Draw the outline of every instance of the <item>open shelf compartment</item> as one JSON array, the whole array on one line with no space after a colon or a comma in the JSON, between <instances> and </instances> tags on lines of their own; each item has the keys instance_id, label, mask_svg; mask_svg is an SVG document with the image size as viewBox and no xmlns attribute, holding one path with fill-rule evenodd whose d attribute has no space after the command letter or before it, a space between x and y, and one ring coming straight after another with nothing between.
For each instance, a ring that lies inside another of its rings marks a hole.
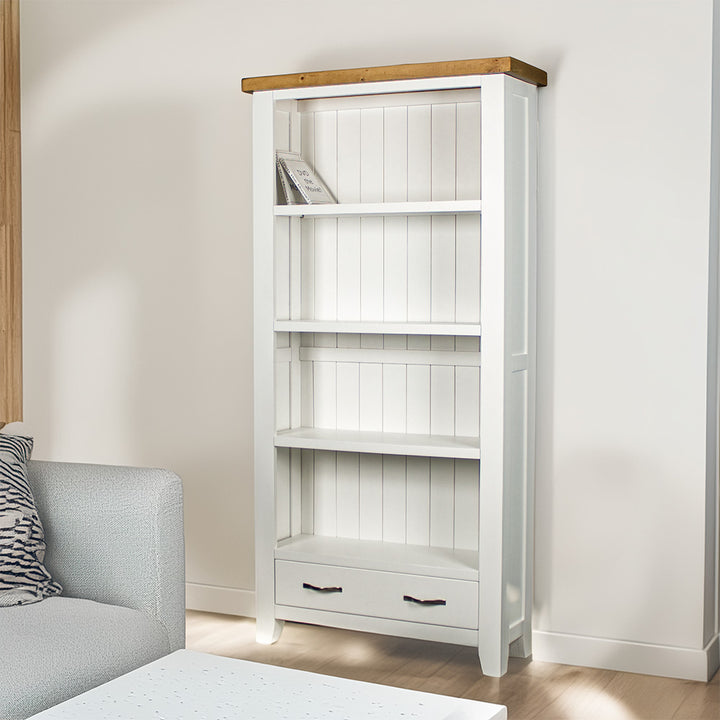
<instances>
[{"instance_id":1,"label":"open shelf compartment","mask_svg":"<svg viewBox=\"0 0 720 720\"><path fill-rule=\"evenodd\" d=\"M364 569L478 581L478 555L477 551L377 541L352 539L302 534L279 541L275 553L275 559Z\"/></svg>"}]
</instances>

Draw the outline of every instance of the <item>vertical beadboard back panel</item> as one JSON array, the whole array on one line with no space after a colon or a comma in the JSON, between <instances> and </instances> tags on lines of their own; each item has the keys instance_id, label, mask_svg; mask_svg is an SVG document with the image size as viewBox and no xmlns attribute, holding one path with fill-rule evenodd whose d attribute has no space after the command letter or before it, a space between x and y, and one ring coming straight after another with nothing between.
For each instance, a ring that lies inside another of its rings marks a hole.
<instances>
[{"instance_id":1,"label":"vertical beadboard back panel","mask_svg":"<svg viewBox=\"0 0 720 720\"><path fill-rule=\"evenodd\" d=\"M278 219L276 281L289 277L284 284L300 290L300 317L292 319L334 321L479 322L480 310L481 219L476 215L469 216L330 218ZM277 305L278 319L289 318L287 289L278 289ZM290 263L290 253L299 255L298 262Z\"/></svg>"},{"instance_id":2,"label":"vertical beadboard back panel","mask_svg":"<svg viewBox=\"0 0 720 720\"><path fill-rule=\"evenodd\" d=\"M480 216L431 218L427 217L308 218L278 230L281 246L277 248L278 272L291 272L290 287L300 288L300 318L308 320L422 321L479 322ZM480 199L481 107L478 90L443 93L413 93L378 96L360 106L355 97L282 103L275 113L277 150L299 150L341 202L385 202ZM293 266L283 255L295 252L299 246L300 262ZM288 310L278 296L278 318L288 317Z\"/></svg>"},{"instance_id":3,"label":"vertical beadboard back panel","mask_svg":"<svg viewBox=\"0 0 720 720\"><path fill-rule=\"evenodd\" d=\"M478 338L466 338L389 335L381 336L365 336L338 334L304 334L300 339L297 333L277 333L275 368L276 430L301 426L329 429L394 432L472 437L479 437L480 397L480 357ZM360 347L375 338L374 347Z\"/></svg>"},{"instance_id":4,"label":"vertical beadboard back panel","mask_svg":"<svg viewBox=\"0 0 720 720\"><path fill-rule=\"evenodd\" d=\"M403 543L478 551L478 461L303 450L301 463L294 465L286 449L279 449L277 477L277 535L278 541L300 532L335 537ZM300 488L300 498L293 495L294 487ZM293 519L299 511L301 519L297 525Z\"/></svg>"}]
</instances>

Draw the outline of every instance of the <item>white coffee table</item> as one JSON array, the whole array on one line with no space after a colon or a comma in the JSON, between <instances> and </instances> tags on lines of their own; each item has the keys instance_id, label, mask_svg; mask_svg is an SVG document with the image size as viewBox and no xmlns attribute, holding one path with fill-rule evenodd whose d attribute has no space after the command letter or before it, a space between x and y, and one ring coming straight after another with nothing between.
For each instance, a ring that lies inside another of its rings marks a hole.
<instances>
[{"instance_id":1,"label":"white coffee table","mask_svg":"<svg viewBox=\"0 0 720 720\"><path fill-rule=\"evenodd\" d=\"M506 720L507 714L505 706L390 687L189 651L181 650L33 716L33 720L314 720L322 718L339 720Z\"/></svg>"}]
</instances>

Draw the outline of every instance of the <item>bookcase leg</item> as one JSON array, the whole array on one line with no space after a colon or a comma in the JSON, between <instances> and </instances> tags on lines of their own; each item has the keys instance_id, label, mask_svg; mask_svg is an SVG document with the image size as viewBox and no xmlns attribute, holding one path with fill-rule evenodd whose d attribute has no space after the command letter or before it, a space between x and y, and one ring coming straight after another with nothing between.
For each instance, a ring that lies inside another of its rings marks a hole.
<instances>
[{"instance_id":1,"label":"bookcase leg","mask_svg":"<svg viewBox=\"0 0 720 720\"><path fill-rule=\"evenodd\" d=\"M269 645L277 642L283 630L284 622L276 620L273 618L258 618L256 622L256 642L260 644Z\"/></svg>"},{"instance_id":2,"label":"bookcase leg","mask_svg":"<svg viewBox=\"0 0 720 720\"><path fill-rule=\"evenodd\" d=\"M532 653L532 647L530 633L525 633L510 644L509 651L509 657L528 658Z\"/></svg>"},{"instance_id":3,"label":"bookcase leg","mask_svg":"<svg viewBox=\"0 0 720 720\"><path fill-rule=\"evenodd\" d=\"M480 661L483 675L491 677L501 677L507 672L508 662L508 646L504 645L499 647L485 648L484 649L481 644L478 648L478 654Z\"/></svg>"}]
</instances>

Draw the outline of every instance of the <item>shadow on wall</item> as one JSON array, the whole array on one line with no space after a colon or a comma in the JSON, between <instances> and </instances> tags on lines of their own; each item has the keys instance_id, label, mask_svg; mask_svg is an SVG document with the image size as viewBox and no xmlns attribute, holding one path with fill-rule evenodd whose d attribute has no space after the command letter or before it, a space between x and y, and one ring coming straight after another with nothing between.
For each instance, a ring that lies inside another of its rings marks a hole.
<instances>
[{"instance_id":1,"label":"shadow on wall","mask_svg":"<svg viewBox=\"0 0 720 720\"><path fill-rule=\"evenodd\" d=\"M543 530L545 549L557 562L555 574L544 579L542 591L551 595L554 610L562 620L562 625L553 617L554 632L680 648L702 648L702 627L691 611L702 583L702 563L693 557L692 548L701 543L704 519L693 516L694 506L685 486L683 474L655 463L653 459L619 447L592 447L568 456L558 465L554 489L558 519L554 526ZM598 658L599 666L622 667L624 659L622 647L614 647L606 658ZM685 529L697 527L696 543L690 545Z\"/></svg>"},{"instance_id":2,"label":"shadow on wall","mask_svg":"<svg viewBox=\"0 0 720 720\"><path fill-rule=\"evenodd\" d=\"M26 381L31 401L27 418L37 437L37 458L169 467L185 479L188 576L201 583L218 576L218 532L233 532L233 515L216 523L215 536L205 529L223 513L232 513L225 495L245 466L251 472L251 439L238 433L243 413L251 412L252 381L233 374L233 363L251 367L251 360L236 357L244 320L237 318L244 294L250 295L245 276L250 263L250 244L238 249L237 226L220 232L207 221L213 205L203 195L203 182L209 173L206 159L199 153L202 132L192 107L171 103L147 106L140 102L131 106L106 107L58 127L25 157L32 187L26 208ZM244 542L248 557L238 559L239 567L252 567L251 542ZM241 252L245 262L228 262L228 254Z\"/></svg>"},{"instance_id":3,"label":"shadow on wall","mask_svg":"<svg viewBox=\"0 0 720 720\"><path fill-rule=\"evenodd\" d=\"M178 431L191 395L183 367L202 366L200 345L189 341L189 332L198 304L198 272L203 267L195 200L193 143L194 129L186 108L169 106L165 108L106 108L103 113L60 127L42 150L35 150L39 165L32 195L43 203L41 221L31 219L28 242L42 258L42 295L53 303L42 315L34 313L32 333L51 342L40 368L33 370L33 395L41 389L44 407L50 410L39 435L46 453L96 454L99 461L112 456L141 456L150 438L143 431L155 427L170 435Z\"/></svg>"}]
</instances>

